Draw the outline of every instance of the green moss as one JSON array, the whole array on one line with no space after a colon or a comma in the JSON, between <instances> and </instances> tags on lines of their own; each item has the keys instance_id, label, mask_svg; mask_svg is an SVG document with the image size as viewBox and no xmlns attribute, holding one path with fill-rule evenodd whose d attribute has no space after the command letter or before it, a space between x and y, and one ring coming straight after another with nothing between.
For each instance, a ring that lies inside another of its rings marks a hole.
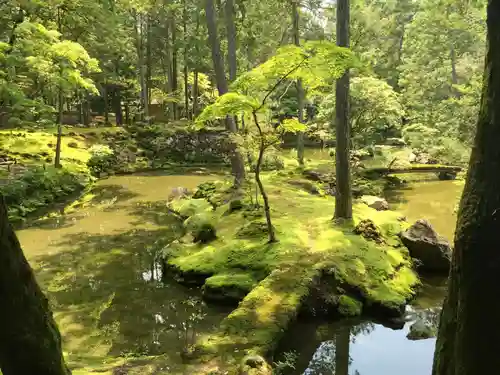
<instances>
[{"instance_id":1,"label":"green moss","mask_svg":"<svg viewBox=\"0 0 500 375\"><path fill-rule=\"evenodd\" d=\"M176 199L169 203L169 208L178 214L185 219L195 215L212 211L212 206L204 199Z\"/></svg>"},{"instance_id":2,"label":"green moss","mask_svg":"<svg viewBox=\"0 0 500 375\"><path fill-rule=\"evenodd\" d=\"M339 307L338 308L341 315L352 317L361 315L363 304L358 300L353 298L346 295L341 295L338 300Z\"/></svg>"}]
</instances>

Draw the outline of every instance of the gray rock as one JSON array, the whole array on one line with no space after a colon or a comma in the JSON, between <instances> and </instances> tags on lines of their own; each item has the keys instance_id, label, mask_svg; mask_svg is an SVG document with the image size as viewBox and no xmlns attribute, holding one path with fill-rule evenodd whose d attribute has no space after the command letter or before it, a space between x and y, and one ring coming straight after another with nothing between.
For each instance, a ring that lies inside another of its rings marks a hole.
<instances>
[{"instance_id":1,"label":"gray rock","mask_svg":"<svg viewBox=\"0 0 500 375\"><path fill-rule=\"evenodd\" d=\"M443 237L437 234L429 222L421 219L401 234L401 239L404 245L408 248L410 255L421 263L419 267L424 272L440 273L447 274L450 267L452 253L450 243Z\"/></svg>"},{"instance_id":2,"label":"gray rock","mask_svg":"<svg viewBox=\"0 0 500 375\"><path fill-rule=\"evenodd\" d=\"M389 205L387 201L385 199L374 196L373 196L366 195L361 197L361 201L370 207L378 211L384 211L389 209Z\"/></svg>"},{"instance_id":3,"label":"gray rock","mask_svg":"<svg viewBox=\"0 0 500 375\"><path fill-rule=\"evenodd\" d=\"M426 324L423 320L418 320L410 326L410 331L406 337L410 340L421 340L436 337L436 333L435 328L434 328L430 325Z\"/></svg>"}]
</instances>

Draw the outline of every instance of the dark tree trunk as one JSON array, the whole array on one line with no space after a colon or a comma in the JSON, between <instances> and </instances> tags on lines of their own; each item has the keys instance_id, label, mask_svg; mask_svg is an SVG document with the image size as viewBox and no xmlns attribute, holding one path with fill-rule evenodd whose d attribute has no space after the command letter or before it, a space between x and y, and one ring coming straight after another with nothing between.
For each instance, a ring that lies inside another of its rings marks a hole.
<instances>
[{"instance_id":1,"label":"dark tree trunk","mask_svg":"<svg viewBox=\"0 0 500 375\"><path fill-rule=\"evenodd\" d=\"M228 45L228 55L229 77L230 82L232 82L236 79L237 73L237 39L236 28L234 19L235 15L234 4L234 0L226 0L225 5L225 17L226 29Z\"/></svg>"},{"instance_id":2,"label":"dark tree trunk","mask_svg":"<svg viewBox=\"0 0 500 375\"><path fill-rule=\"evenodd\" d=\"M298 1L292 0L291 4L292 6L292 15L293 33L294 43L296 46L300 46L299 17L299 6ZM296 82L297 91L298 109L298 119L301 123L304 122L304 92L301 79ZM297 156L299 165L304 166L304 132L297 132Z\"/></svg>"},{"instance_id":3,"label":"dark tree trunk","mask_svg":"<svg viewBox=\"0 0 500 375\"><path fill-rule=\"evenodd\" d=\"M58 107L57 130L57 136L55 153L55 157L54 166L57 168L61 168L61 156L62 134L63 111L63 93L62 88L59 88L58 101Z\"/></svg>"},{"instance_id":4,"label":"dark tree trunk","mask_svg":"<svg viewBox=\"0 0 500 375\"><path fill-rule=\"evenodd\" d=\"M335 375L348 375L349 363L350 339L350 331L349 327L343 326L340 330L336 335L335 340Z\"/></svg>"},{"instance_id":5,"label":"dark tree trunk","mask_svg":"<svg viewBox=\"0 0 500 375\"><path fill-rule=\"evenodd\" d=\"M90 97L88 93L87 94L86 92L85 97L83 104L83 125L85 126L89 126L91 122L91 114L90 101Z\"/></svg>"},{"instance_id":6,"label":"dark tree trunk","mask_svg":"<svg viewBox=\"0 0 500 375\"><path fill-rule=\"evenodd\" d=\"M66 375L70 374L64 362L62 353L60 333L54 320L47 300L37 283L34 274L23 253L15 233L8 220L7 210L3 199L0 195L0 299L1 303L0 316L0 368L3 375L37 374L42 375Z\"/></svg>"},{"instance_id":7,"label":"dark tree trunk","mask_svg":"<svg viewBox=\"0 0 500 375\"><path fill-rule=\"evenodd\" d=\"M104 101L104 111L105 123L107 126L110 122L109 121L109 98L108 93L107 86L108 85L104 84L102 93Z\"/></svg>"},{"instance_id":8,"label":"dark tree trunk","mask_svg":"<svg viewBox=\"0 0 500 375\"><path fill-rule=\"evenodd\" d=\"M228 92L228 87L226 77L224 71L224 67L219 40L217 34L217 27L215 13L214 0L205 0L205 7L208 33L209 35L209 41L212 52L212 57L216 78L216 82L219 94L222 95ZM231 158L232 172L235 178L235 185L239 186L245 178L245 172L243 160L241 153L237 150L237 146L233 141L233 150ZM232 132L237 132L236 125L233 118L228 117L226 123L226 128Z\"/></svg>"},{"instance_id":9,"label":"dark tree trunk","mask_svg":"<svg viewBox=\"0 0 500 375\"><path fill-rule=\"evenodd\" d=\"M196 117L198 114L198 106L199 86L199 74L197 70L196 69L194 73L193 92L193 107L192 111L193 113L193 117Z\"/></svg>"},{"instance_id":10,"label":"dark tree trunk","mask_svg":"<svg viewBox=\"0 0 500 375\"><path fill-rule=\"evenodd\" d=\"M130 115L129 104L128 100L126 101L125 102L125 123L128 125L130 125Z\"/></svg>"},{"instance_id":11,"label":"dark tree trunk","mask_svg":"<svg viewBox=\"0 0 500 375\"><path fill-rule=\"evenodd\" d=\"M477 131L471 156L467 178L460 205L448 294L442 313L434 361L433 375L469 375L495 373L500 367L500 357L496 348L500 331L497 325L488 323L495 321L500 314L500 301L496 296L497 285L500 281L500 237L497 232L500 224L500 174L492 172L500 169L500 108L497 104L500 93L500 2L490 0L487 9L487 36L488 44L485 69L483 92L477 127Z\"/></svg>"},{"instance_id":12,"label":"dark tree trunk","mask_svg":"<svg viewBox=\"0 0 500 375\"><path fill-rule=\"evenodd\" d=\"M120 88L116 87L114 92L113 99L113 104L115 115L116 121L116 125L118 126L122 126L123 124L123 112L121 102L121 92Z\"/></svg>"},{"instance_id":13,"label":"dark tree trunk","mask_svg":"<svg viewBox=\"0 0 500 375\"><path fill-rule=\"evenodd\" d=\"M172 47L172 91L176 94L178 87L178 69L177 54L178 50L176 32L176 27L175 18L173 15L170 20L171 20L171 25ZM172 103L173 113L174 120L178 120L179 118L177 102Z\"/></svg>"},{"instance_id":14,"label":"dark tree trunk","mask_svg":"<svg viewBox=\"0 0 500 375\"><path fill-rule=\"evenodd\" d=\"M189 102L189 78L188 55L188 45L187 24L188 20L187 13L187 4L186 0L184 0L183 17L184 46L184 67L183 71L184 79L184 99L185 115L186 119L190 120L191 116Z\"/></svg>"},{"instance_id":15,"label":"dark tree trunk","mask_svg":"<svg viewBox=\"0 0 500 375\"><path fill-rule=\"evenodd\" d=\"M349 89L350 81L349 72L347 69L343 76L337 80L336 85L336 177L337 182L335 199L336 203L335 208L335 219L352 219L352 213L351 181L349 160L350 146L349 100ZM341 47L349 47L349 0L337 0L337 45Z\"/></svg>"}]
</instances>

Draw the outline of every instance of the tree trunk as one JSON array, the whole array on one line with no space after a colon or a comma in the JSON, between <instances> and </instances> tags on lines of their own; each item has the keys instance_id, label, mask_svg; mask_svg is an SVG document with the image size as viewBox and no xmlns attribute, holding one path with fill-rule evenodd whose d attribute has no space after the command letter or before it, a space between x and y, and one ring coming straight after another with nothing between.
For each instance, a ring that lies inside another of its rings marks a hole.
<instances>
[{"instance_id":1,"label":"tree trunk","mask_svg":"<svg viewBox=\"0 0 500 375\"><path fill-rule=\"evenodd\" d=\"M151 19L148 15L147 19L146 30L146 90L146 101L147 113L149 117L149 107L151 103L152 78L152 45L151 47L152 39L152 34Z\"/></svg>"},{"instance_id":2,"label":"tree trunk","mask_svg":"<svg viewBox=\"0 0 500 375\"><path fill-rule=\"evenodd\" d=\"M350 83L349 72L347 69L342 77L337 80L336 85L336 178L337 182L335 198L336 203L335 208L335 219L352 219L352 207L350 167L349 163L350 141L349 104L349 87ZM337 0L337 45L341 47L349 47L349 0Z\"/></svg>"},{"instance_id":3,"label":"tree trunk","mask_svg":"<svg viewBox=\"0 0 500 375\"><path fill-rule=\"evenodd\" d=\"M125 123L128 125L130 125L130 116L129 103L127 99L125 102Z\"/></svg>"},{"instance_id":4,"label":"tree trunk","mask_svg":"<svg viewBox=\"0 0 500 375\"><path fill-rule=\"evenodd\" d=\"M178 71L177 54L178 50L176 38L176 29L175 18L173 15L170 19L171 23L172 50L172 91L177 94L178 84ZM174 120L178 120L179 118L177 102L173 102L172 106L173 110L173 114Z\"/></svg>"},{"instance_id":5,"label":"tree trunk","mask_svg":"<svg viewBox=\"0 0 500 375\"><path fill-rule=\"evenodd\" d=\"M102 93L104 101L104 110L105 124L108 125L109 125L109 101L108 92L106 84L104 84L103 87Z\"/></svg>"},{"instance_id":6,"label":"tree trunk","mask_svg":"<svg viewBox=\"0 0 500 375\"><path fill-rule=\"evenodd\" d=\"M198 100L199 92L199 86L198 88L199 82L199 74L197 70L196 69L194 73L193 92L193 107L192 109L193 117L196 117L198 114L198 104L199 98Z\"/></svg>"},{"instance_id":7,"label":"tree trunk","mask_svg":"<svg viewBox=\"0 0 500 375\"><path fill-rule=\"evenodd\" d=\"M85 97L83 104L83 122L84 126L90 126L91 120L91 116L90 99L90 95L87 93L86 92Z\"/></svg>"},{"instance_id":8,"label":"tree trunk","mask_svg":"<svg viewBox=\"0 0 500 375\"><path fill-rule=\"evenodd\" d=\"M123 126L123 114L121 102L121 92L120 88L117 87L114 92L113 99L113 104L115 115L116 121L116 125L119 126Z\"/></svg>"},{"instance_id":9,"label":"tree trunk","mask_svg":"<svg viewBox=\"0 0 500 375\"><path fill-rule=\"evenodd\" d=\"M58 108L57 131L57 136L55 154L55 159L54 166L57 168L61 168L61 153L62 133L63 111L63 93L62 88L59 88L58 103Z\"/></svg>"},{"instance_id":10,"label":"tree trunk","mask_svg":"<svg viewBox=\"0 0 500 375\"><path fill-rule=\"evenodd\" d=\"M459 209L448 295L443 309L435 355L433 375L461 375L484 374L495 372L500 366L500 357L496 348L500 331L494 323L485 329L485 324L495 321L500 314L500 301L495 295L500 278L500 238L498 231L500 220L500 174L491 172L500 169L500 107L496 104L500 95L500 1L489 1L487 11L487 49L483 91L475 139L470 160L468 174Z\"/></svg>"},{"instance_id":11,"label":"tree trunk","mask_svg":"<svg viewBox=\"0 0 500 375\"><path fill-rule=\"evenodd\" d=\"M183 17L184 46L184 67L183 71L184 79L184 99L185 115L186 119L190 120L191 118L190 110L189 105L189 89L188 85L189 81L188 55L188 46L187 23L188 19L187 14L187 5L186 0L184 0Z\"/></svg>"},{"instance_id":12,"label":"tree trunk","mask_svg":"<svg viewBox=\"0 0 500 375\"><path fill-rule=\"evenodd\" d=\"M228 92L228 86L224 71L224 66L219 41L217 34L217 28L214 5L214 0L205 0L205 7L208 33L209 35L209 42L211 46L212 57L216 78L216 82L219 94L222 95ZM238 149L236 144L232 142L233 153L231 158L232 172L235 178L235 185L240 186L245 177L245 172L243 159ZM228 117L226 121L226 128L231 132L236 132L236 125L233 118Z\"/></svg>"},{"instance_id":13,"label":"tree trunk","mask_svg":"<svg viewBox=\"0 0 500 375\"><path fill-rule=\"evenodd\" d=\"M263 199L268 233L268 242L273 243L277 241L270 213L270 207L267 194L265 191L263 184L260 178L260 174L261 166L265 150L265 143L264 135L258 121L257 115L254 111L253 115L254 121L259 133L260 143L258 159L256 164L255 173L255 179L260 191L261 195Z\"/></svg>"},{"instance_id":14,"label":"tree trunk","mask_svg":"<svg viewBox=\"0 0 500 375\"><path fill-rule=\"evenodd\" d=\"M292 15L293 33L294 43L296 46L300 46L299 19L299 5L296 0L292 0L291 4L292 6ZM298 118L299 122L304 123L304 92L301 79L296 82L297 91L298 109ZM300 167L304 165L304 132L297 132L297 156Z\"/></svg>"},{"instance_id":15,"label":"tree trunk","mask_svg":"<svg viewBox=\"0 0 500 375\"><path fill-rule=\"evenodd\" d=\"M71 374L65 365L62 353L60 333L54 320L47 300L37 283L34 274L23 253L16 235L8 220L7 209L3 199L0 195L0 299L1 303L0 316L0 367L3 375L35 374L46 375L66 375Z\"/></svg>"},{"instance_id":16,"label":"tree trunk","mask_svg":"<svg viewBox=\"0 0 500 375\"><path fill-rule=\"evenodd\" d=\"M137 44L138 64L140 89L140 101L142 113L141 114L141 120L147 120L149 117L147 93L146 76L146 70L144 54L144 21L142 15L138 14L137 17L136 34Z\"/></svg>"},{"instance_id":17,"label":"tree trunk","mask_svg":"<svg viewBox=\"0 0 500 375\"><path fill-rule=\"evenodd\" d=\"M236 28L234 18L234 0L226 0L225 5L225 17L226 29L228 45L228 55L227 57L229 69L229 79L231 83L236 79L237 73L237 41Z\"/></svg>"},{"instance_id":18,"label":"tree trunk","mask_svg":"<svg viewBox=\"0 0 500 375\"><path fill-rule=\"evenodd\" d=\"M348 375L349 363L350 337L350 331L349 327L343 326L340 330L336 335L335 340L335 375Z\"/></svg>"}]
</instances>

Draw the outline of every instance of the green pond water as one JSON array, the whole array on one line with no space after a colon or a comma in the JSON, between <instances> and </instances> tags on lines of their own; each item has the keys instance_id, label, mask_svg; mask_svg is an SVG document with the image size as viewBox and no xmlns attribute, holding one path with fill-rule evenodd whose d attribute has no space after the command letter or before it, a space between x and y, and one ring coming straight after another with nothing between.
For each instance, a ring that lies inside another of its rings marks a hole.
<instances>
[{"instance_id":1,"label":"green pond water","mask_svg":"<svg viewBox=\"0 0 500 375\"><path fill-rule=\"evenodd\" d=\"M205 332L218 324L228 314L227 310L202 304L198 291L185 288L175 283L165 284L160 283L161 269L154 261L156 251L173 238L178 230L178 224L164 209L171 188L182 187L194 189L198 184L217 177L209 175L176 176L157 174L112 177L98 182L87 207L65 215L40 221L31 227L17 232L24 251L35 270L38 279L49 297L64 340L63 347L73 369L91 368L124 356L151 356L165 354L163 371L175 371L182 367L179 354L186 343L192 342L194 336Z\"/></svg>"},{"instance_id":2,"label":"green pond water","mask_svg":"<svg viewBox=\"0 0 500 375\"><path fill-rule=\"evenodd\" d=\"M193 338L216 327L229 312L225 308L205 305L200 298L199 291L187 289L173 282L165 284L161 282L161 271L155 261L156 252L176 236L179 230L178 224L164 209L170 191L177 187L195 188L198 184L219 177L208 173L177 176L158 173L149 173L130 176L116 176L99 182L83 206L64 215L35 222L31 227L18 230L17 233L24 250L50 300L64 340L64 347L70 366L79 374L124 357L163 355L161 371L180 373L182 366L180 354L186 343L193 343ZM293 350L299 353L295 374L380 375L420 374L429 373L434 340L414 342L405 339L408 324L401 330L394 331L371 322L324 323L318 322L300 322L287 333L287 345L280 349L281 353ZM392 193L389 198L393 205L411 220L423 217L430 219L437 229L447 236L452 235L454 224L453 210L461 187L453 182L414 183L411 188ZM415 314L433 316L443 297L444 286L441 281L429 285L414 305ZM351 363L348 370L330 370L336 355L345 358L346 349ZM408 368L420 369L420 372L407 372Z\"/></svg>"}]
</instances>

